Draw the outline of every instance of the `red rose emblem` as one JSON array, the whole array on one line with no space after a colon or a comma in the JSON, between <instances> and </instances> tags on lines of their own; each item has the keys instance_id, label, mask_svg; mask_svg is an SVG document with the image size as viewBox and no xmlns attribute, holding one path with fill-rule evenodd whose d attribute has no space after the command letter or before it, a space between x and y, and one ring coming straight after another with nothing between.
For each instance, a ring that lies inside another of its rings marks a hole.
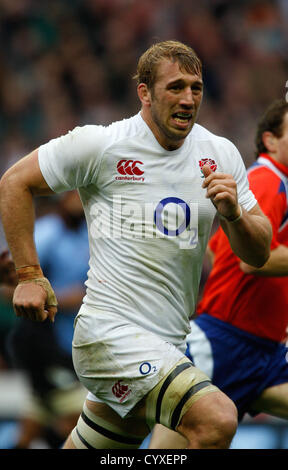
<instances>
[{"instance_id":1,"label":"red rose emblem","mask_svg":"<svg viewBox=\"0 0 288 470\"><path fill-rule=\"evenodd\" d=\"M205 164L208 164L213 172L215 172L217 168L217 164L216 163L213 159L209 158L204 158L199 161L199 166L202 173L202 169Z\"/></svg>"}]
</instances>

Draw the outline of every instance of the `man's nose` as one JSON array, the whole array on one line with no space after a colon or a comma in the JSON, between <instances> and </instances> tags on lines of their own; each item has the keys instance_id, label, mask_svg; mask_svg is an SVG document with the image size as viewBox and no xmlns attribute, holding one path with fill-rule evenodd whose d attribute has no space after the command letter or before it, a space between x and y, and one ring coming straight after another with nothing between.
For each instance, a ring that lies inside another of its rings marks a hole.
<instances>
[{"instance_id":1,"label":"man's nose","mask_svg":"<svg viewBox=\"0 0 288 470\"><path fill-rule=\"evenodd\" d=\"M181 95L180 104L184 105L190 107L188 106L193 106L194 102L194 98L193 93L190 87L188 87L184 89L182 94Z\"/></svg>"}]
</instances>

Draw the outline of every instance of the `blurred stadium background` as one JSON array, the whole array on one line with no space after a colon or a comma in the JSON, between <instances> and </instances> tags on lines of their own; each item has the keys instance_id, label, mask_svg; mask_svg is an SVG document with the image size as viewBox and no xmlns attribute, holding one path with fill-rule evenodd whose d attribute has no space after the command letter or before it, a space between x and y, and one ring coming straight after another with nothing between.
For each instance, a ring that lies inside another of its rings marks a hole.
<instances>
[{"instance_id":1,"label":"blurred stadium background","mask_svg":"<svg viewBox=\"0 0 288 470\"><path fill-rule=\"evenodd\" d=\"M272 100L285 96L288 91L288 0L280 0L133 0L0 0L0 149L0 175L19 158L46 141L62 134L76 126L89 123L104 124L129 116L139 110L133 76L138 56L155 40L176 39L193 46L203 61L205 92L199 122L214 132L232 140L239 149L247 166L254 160L254 134L258 117ZM12 447L19 413L25 405L26 378L10 370L3 348L5 337L15 321L10 305L1 299L0 338L2 343L0 357L0 448ZM288 434L286 422L262 415L253 420L246 418L240 427L233 444L233 448L288 448ZM6 245L4 235L0 229L1 251Z\"/></svg>"}]
</instances>

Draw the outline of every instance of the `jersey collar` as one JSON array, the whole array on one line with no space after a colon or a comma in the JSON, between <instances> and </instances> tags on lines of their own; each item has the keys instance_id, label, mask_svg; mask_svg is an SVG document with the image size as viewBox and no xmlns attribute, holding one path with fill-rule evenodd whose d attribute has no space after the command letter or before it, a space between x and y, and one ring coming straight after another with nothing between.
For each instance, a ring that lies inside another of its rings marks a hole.
<instances>
[{"instance_id":1,"label":"jersey collar","mask_svg":"<svg viewBox=\"0 0 288 470\"><path fill-rule=\"evenodd\" d=\"M274 159L268 154L264 153L262 153L258 156L264 158L268 160L279 170L287 177L288 177L288 168L284 165L280 163Z\"/></svg>"}]
</instances>

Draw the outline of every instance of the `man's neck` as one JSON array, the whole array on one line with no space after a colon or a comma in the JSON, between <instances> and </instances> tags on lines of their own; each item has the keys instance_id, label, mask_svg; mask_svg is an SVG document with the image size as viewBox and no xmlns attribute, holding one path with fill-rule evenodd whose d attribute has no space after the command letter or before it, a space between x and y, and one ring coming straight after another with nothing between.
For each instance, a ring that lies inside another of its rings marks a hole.
<instances>
[{"instance_id":1,"label":"man's neck","mask_svg":"<svg viewBox=\"0 0 288 470\"><path fill-rule=\"evenodd\" d=\"M176 150L182 146L185 140L185 139L178 140L180 141L170 139L166 136L164 136L158 126L152 118L150 113L145 112L145 108L142 108L141 112L141 116L147 125L149 127L155 138L158 142L165 150L172 151Z\"/></svg>"}]
</instances>

